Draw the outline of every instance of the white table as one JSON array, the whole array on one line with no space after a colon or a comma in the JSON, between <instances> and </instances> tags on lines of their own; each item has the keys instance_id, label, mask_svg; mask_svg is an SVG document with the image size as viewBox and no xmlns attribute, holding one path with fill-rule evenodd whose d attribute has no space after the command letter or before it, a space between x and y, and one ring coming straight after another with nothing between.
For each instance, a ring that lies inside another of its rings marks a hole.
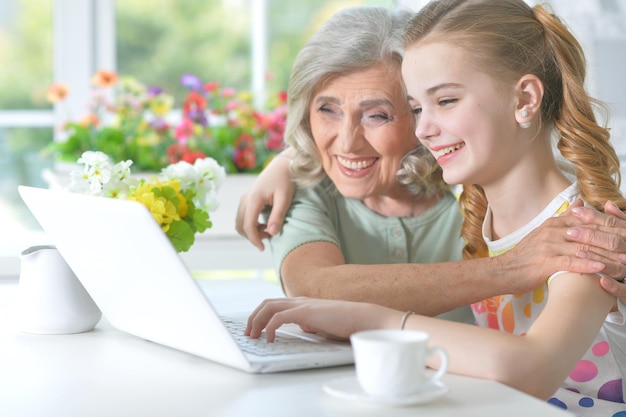
<instances>
[{"instance_id":1,"label":"white table","mask_svg":"<svg viewBox=\"0 0 626 417\"><path fill-rule=\"evenodd\" d=\"M334 398L323 392L322 385L333 378L354 375L352 366L264 375L251 375L181 352L155 344L115 330L103 319L94 331L73 335L31 335L14 330L10 314L17 287L17 279L0 280L0 415L15 417L170 417L179 416L244 417L248 416L271 417L412 416L517 417L539 416L554 417L571 415L532 397L495 382L451 375L443 377L451 390L446 396L428 404L409 407L389 407ZM259 299L281 293L276 286L259 280L239 281L237 291L233 291L232 282L210 281L209 285L222 294L216 302L221 310L239 310L246 305L255 305Z\"/></svg>"}]
</instances>

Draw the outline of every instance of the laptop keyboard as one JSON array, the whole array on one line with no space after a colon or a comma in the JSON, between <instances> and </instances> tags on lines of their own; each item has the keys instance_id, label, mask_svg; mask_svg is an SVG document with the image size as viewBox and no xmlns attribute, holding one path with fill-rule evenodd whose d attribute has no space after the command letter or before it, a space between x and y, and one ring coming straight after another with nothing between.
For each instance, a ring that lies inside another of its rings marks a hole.
<instances>
[{"instance_id":1,"label":"laptop keyboard","mask_svg":"<svg viewBox=\"0 0 626 417\"><path fill-rule=\"evenodd\" d=\"M299 337L281 333L276 333L275 341L271 343L267 342L264 335L257 339L253 339L244 335L246 324L242 322L231 320L223 317L222 320L239 346L244 352L253 354L259 356L265 356L327 351L340 350L342 347L329 343L323 343L305 339Z\"/></svg>"}]
</instances>

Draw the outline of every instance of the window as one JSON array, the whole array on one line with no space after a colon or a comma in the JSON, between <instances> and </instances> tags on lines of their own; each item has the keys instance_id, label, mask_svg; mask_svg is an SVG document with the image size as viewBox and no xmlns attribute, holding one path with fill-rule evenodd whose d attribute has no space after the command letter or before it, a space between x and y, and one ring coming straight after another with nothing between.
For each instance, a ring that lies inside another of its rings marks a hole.
<instances>
[{"instance_id":1,"label":"window","mask_svg":"<svg viewBox=\"0 0 626 417\"><path fill-rule=\"evenodd\" d=\"M303 43L319 24L338 9L356 4L377 4L394 7L394 0L321 0L303 0L296 2L285 0L164 0L156 6L153 0L114 1L109 0L3 0L0 4L0 56L7 65L0 67L0 228L0 275L19 273L18 253L37 239L45 240L39 227L17 195L17 185L47 186L41 171L52 168L52 162L41 155L41 150L54 136L55 127L69 117L79 119L86 111L85 106L89 99L89 80L97 69L112 69L175 93L180 92L179 79L183 73L191 72L208 81L213 80L240 89L249 89L260 95L268 88L282 89L286 87L292 61ZM46 100L47 89L53 80L69 84L70 94L66 101L55 109Z\"/></svg>"},{"instance_id":2,"label":"window","mask_svg":"<svg viewBox=\"0 0 626 417\"><path fill-rule=\"evenodd\" d=\"M122 74L131 74L149 85L158 85L169 92L179 92L176 102L180 102L182 90L178 79L185 73L190 72L207 81L217 81L226 86L254 91L259 94L268 89L286 89L293 59L303 44L322 22L339 9L356 4L376 4L393 7L395 1L385 0L371 1L301 0L296 2L287 0L265 0L191 1L163 0L156 9L152 0L136 0L116 3L116 35L117 69Z\"/></svg>"},{"instance_id":3,"label":"window","mask_svg":"<svg viewBox=\"0 0 626 417\"><path fill-rule=\"evenodd\" d=\"M5 0L0 3L0 60L5 64L0 67L0 229L0 275L2 275L2 261L5 256L16 257L10 251L20 243L14 243L24 236L23 231L37 228L35 221L23 207L16 189L18 184L45 185L41 177L41 170L49 164L40 157L41 148L52 138L52 107L46 100L46 88L52 82L53 73L52 44L53 40L52 29L52 3L48 0Z\"/></svg>"}]
</instances>

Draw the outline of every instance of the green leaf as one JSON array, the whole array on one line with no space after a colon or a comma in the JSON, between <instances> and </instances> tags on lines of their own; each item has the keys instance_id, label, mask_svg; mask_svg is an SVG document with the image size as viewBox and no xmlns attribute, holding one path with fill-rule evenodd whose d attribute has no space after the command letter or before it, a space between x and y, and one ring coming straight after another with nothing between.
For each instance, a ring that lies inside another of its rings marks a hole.
<instances>
[{"instance_id":1,"label":"green leaf","mask_svg":"<svg viewBox=\"0 0 626 417\"><path fill-rule=\"evenodd\" d=\"M210 220L209 215L206 211L196 208L193 213L192 220L196 230L201 233L208 229L212 227L212 223Z\"/></svg>"},{"instance_id":2,"label":"green leaf","mask_svg":"<svg viewBox=\"0 0 626 417\"><path fill-rule=\"evenodd\" d=\"M155 187L151 190L153 194L157 197L162 197L173 204L178 211L180 202L177 196L176 190L172 187L164 186L160 189L157 187Z\"/></svg>"},{"instance_id":3,"label":"green leaf","mask_svg":"<svg viewBox=\"0 0 626 417\"><path fill-rule=\"evenodd\" d=\"M171 223L169 228L167 232L167 235L177 252L185 252L189 250L193 244L195 239L193 230L189 224L185 221L179 220Z\"/></svg>"}]
</instances>

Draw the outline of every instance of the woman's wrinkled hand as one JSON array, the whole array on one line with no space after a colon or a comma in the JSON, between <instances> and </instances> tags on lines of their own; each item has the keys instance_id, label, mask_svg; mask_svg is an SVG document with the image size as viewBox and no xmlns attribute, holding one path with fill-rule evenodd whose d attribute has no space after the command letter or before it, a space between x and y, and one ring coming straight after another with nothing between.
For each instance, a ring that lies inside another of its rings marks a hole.
<instances>
[{"instance_id":1,"label":"woman's wrinkled hand","mask_svg":"<svg viewBox=\"0 0 626 417\"><path fill-rule=\"evenodd\" d=\"M581 273L600 273L604 275L600 282L606 291L626 302L626 284L620 283L626 275L626 216L611 202L606 202L604 214L592 208L583 207L582 201L577 201L562 215L548 219L519 243L513 249L498 257L508 268L523 271L524 279L515 279L512 290L516 293L530 291L545 281L546 277L557 271L564 270Z\"/></svg>"}]
</instances>

